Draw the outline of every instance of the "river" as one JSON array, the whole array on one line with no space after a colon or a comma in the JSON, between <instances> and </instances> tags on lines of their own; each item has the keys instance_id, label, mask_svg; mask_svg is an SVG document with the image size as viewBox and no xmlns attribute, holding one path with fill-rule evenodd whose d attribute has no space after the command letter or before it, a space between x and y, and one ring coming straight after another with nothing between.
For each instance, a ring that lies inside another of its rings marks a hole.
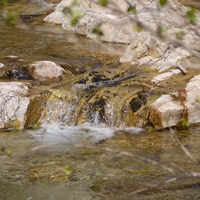
<instances>
[{"instance_id":1,"label":"river","mask_svg":"<svg viewBox=\"0 0 200 200\"><path fill-rule=\"evenodd\" d=\"M46 124L36 130L32 130L4 132L0 132L0 199L5 200L114 200L131 199L129 200L148 199L161 199L165 200L174 199L195 200L200 199L200 181L199 176L200 170L200 127L195 127L177 131L167 130L158 131L154 130L145 130L134 127L129 128L123 127L122 128L110 127L98 123L93 125L86 123L79 126L60 125L59 123ZM16 55L27 60L48 60L60 62L66 61L71 64L85 62L82 58L86 55L96 53L104 53L106 57L114 54L111 48L120 53L125 47L121 45L106 44L100 45L91 40L73 33L62 32L58 27L34 26L28 26L22 29L18 28L16 29L2 25L0 28L0 59L3 62L4 57L10 55ZM187 150L183 151L182 144ZM89 58L94 59L91 57L87 57L87 63ZM185 151L189 151L188 156ZM194 160L190 159L191 155Z\"/></svg>"}]
</instances>

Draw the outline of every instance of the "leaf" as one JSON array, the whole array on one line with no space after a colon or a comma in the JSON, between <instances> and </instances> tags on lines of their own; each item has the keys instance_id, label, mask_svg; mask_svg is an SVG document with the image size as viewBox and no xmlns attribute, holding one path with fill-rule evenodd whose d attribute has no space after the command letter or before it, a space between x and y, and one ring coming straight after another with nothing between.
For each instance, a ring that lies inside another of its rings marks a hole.
<instances>
[{"instance_id":1,"label":"leaf","mask_svg":"<svg viewBox=\"0 0 200 200\"><path fill-rule=\"evenodd\" d=\"M102 36L103 35L103 31L101 29L101 25L99 24L97 25L93 28L92 33L96 34L98 36Z\"/></svg>"},{"instance_id":2,"label":"leaf","mask_svg":"<svg viewBox=\"0 0 200 200\"><path fill-rule=\"evenodd\" d=\"M72 10L70 14L71 14L72 17L70 23L72 26L75 26L83 16L83 13L80 11L76 10Z\"/></svg>"},{"instance_id":3,"label":"leaf","mask_svg":"<svg viewBox=\"0 0 200 200\"><path fill-rule=\"evenodd\" d=\"M196 11L194 7L191 7L190 10L187 11L187 16L190 22L190 23L195 24L196 20Z\"/></svg>"},{"instance_id":4,"label":"leaf","mask_svg":"<svg viewBox=\"0 0 200 200\"><path fill-rule=\"evenodd\" d=\"M16 25L17 21L17 17L15 12L10 11L10 12L7 13L6 20L8 25L12 26Z\"/></svg>"},{"instance_id":5,"label":"leaf","mask_svg":"<svg viewBox=\"0 0 200 200\"><path fill-rule=\"evenodd\" d=\"M135 24L134 29L136 32L141 32L142 31L142 27L140 25L136 25Z\"/></svg>"},{"instance_id":6,"label":"leaf","mask_svg":"<svg viewBox=\"0 0 200 200\"><path fill-rule=\"evenodd\" d=\"M127 10L128 13L132 14L136 14L136 8L137 7L133 6L130 5Z\"/></svg>"},{"instance_id":7,"label":"leaf","mask_svg":"<svg viewBox=\"0 0 200 200\"><path fill-rule=\"evenodd\" d=\"M101 6L105 6L104 7L108 5L109 1L110 0L98 0L98 1Z\"/></svg>"},{"instance_id":8,"label":"leaf","mask_svg":"<svg viewBox=\"0 0 200 200\"><path fill-rule=\"evenodd\" d=\"M162 6L166 4L167 2L167 0L159 0L159 2Z\"/></svg>"}]
</instances>

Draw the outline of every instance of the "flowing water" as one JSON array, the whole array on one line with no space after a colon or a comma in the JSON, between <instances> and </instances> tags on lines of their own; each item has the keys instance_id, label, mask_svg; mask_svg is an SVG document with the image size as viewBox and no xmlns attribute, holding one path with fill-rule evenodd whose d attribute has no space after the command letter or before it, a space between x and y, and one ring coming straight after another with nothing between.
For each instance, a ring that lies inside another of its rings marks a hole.
<instances>
[{"instance_id":1,"label":"flowing water","mask_svg":"<svg viewBox=\"0 0 200 200\"><path fill-rule=\"evenodd\" d=\"M175 135L171 130L155 131L156 130L149 131L134 127L115 127L113 122L114 118L112 114L114 109L111 104L106 106L109 117L109 126L99 123L99 117L98 112L92 112L92 122L85 123L79 126L72 123L67 125L66 121L73 117L72 115L75 104L66 105L67 112L63 113L63 104L54 106L57 113L62 120L56 122L51 118L45 121L41 127L35 127L35 130L31 130L7 132L1 132L0 137L0 199L5 200L108 200L127 199L133 200L142 199L162 199L166 200L173 199L195 200L200 199L200 145L200 128L196 127L185 130L178 130ZM49 60L61 62L67 61L69 63L84 63L94 57L87 57L84 61L85 55L101 52L106 56L110 53L108 49L113 48L119 53L125 47L122 45L116 45L106 44L100 45L86 38L70 33L63 32L58 28L46 27L19 29L2 26L0 29L0 57L1 61L6 55L16 55L31 61L36 60ZM190 153L195 161L192 160L181 147L182 143ZM92 60L97 67L99 64L96 60ZM178 140L181 144L178 144L176 136L178 136Z\"/></svg>"}]
</instances>

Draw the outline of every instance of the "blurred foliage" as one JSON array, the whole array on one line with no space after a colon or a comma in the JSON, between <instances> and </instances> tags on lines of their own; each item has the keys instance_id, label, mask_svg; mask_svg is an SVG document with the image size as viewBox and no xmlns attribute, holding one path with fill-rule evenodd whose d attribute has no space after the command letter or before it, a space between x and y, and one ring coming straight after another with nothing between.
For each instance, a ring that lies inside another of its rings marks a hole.
<instances>
[{"instance_id":1,"label":"blurred foliage","mask_svg":"<svg viewBox=\"0 0 200 200\"><path fill-rule=\"evenodd\" d=\"M165 5L167 2L167 0L159 0L159 2L161 5Z\"/></svg>"},{"instance_id":2,"label":"blurred foliage","mask_svg":"<svg viewBox=\"0 0 200 200\"><path fill-rule=\"evenodd\" d=\"M7 25L11 26L15 26L17 23L17 14L13 11L5 11L5 20L7 24ZM7 4L9 3L8 0L0 0L0 8L4 8L9 5Z\"/></svg>"},{"instance_id":3,"label":"blurred foliage","mask_svg":"<svg viewBox=\"0 0 200 200\"><path fill-rule=\"evenodd\" d=\"M8 1L6 0L0 0L0 7L3 7L7 5Z\"/></svg>"},{"instance_id":4,"label":"blurred foliage","mask_svg":"<svg viewBox=\"0 0 200 200\"><path fill-rule=\"evenodd\" d=\"M9 26L13 26L17 24L17 14L13 11L9 11L8 13L7 11L6 20L6 21Z\"/></svg>"},{"instance_id":5,"label":"blurred foliage","mask_svg":"<svg viewBox=\"0 0 200 200\"><path fill-rule=\"evenodd\" d=\"M196 9L193 7L191 7L187 12L187 16L191 24L195 24L196 20Z\"/></svg>"},{"instance_id":6,"label":"blurred foliage","mask_svg":"<svg viewBox=\"0 0 200 200\"><path fill-rule=\"evenodd\" d=\"M130 5L127 10L127 13L132 14L136 14L136 8L137 7Z\"/></svg>"},{"instance_id":7,"label":"blurred foliage","mask_svg":"<svg viewBox=\"0 0 200 200\"><path fill-rule=\"evenodd\" d=\"M103 36L103 32L101 28L101 25L99 24L97 25L93 28L92 33L96 34L98 36Z\"/></svg>"},{"instance_id":8,"label":"blurred foliage","mask_svg":"<svg viewBox=\"0 0 200 200\"><path fill-rule=\"evenodd\" d=\"M2 151L7 157L11 157L12 155L12 151L7 149L3 146L0 146L0 151Z\"/></svg>"},{"instance_id":9,"label":"blurred foliage","mask_svg":"<svg viewBox=\"0 0 200 200\"><path fill-rule=\"evenodd\" d=\"M98 0L98 3L102 6L107 6L109 2L109 0Z\"/></svg>"}]
</instances>

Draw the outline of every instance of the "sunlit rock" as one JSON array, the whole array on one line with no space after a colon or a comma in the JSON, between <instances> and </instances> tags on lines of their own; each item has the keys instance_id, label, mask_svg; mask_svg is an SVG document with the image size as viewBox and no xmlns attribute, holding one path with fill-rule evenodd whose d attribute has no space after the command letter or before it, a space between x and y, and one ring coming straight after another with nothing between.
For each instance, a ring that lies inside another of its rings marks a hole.
<instances>
[{"instance_id":1,"label":"sunlit rock","mask_svg":"<svg viewBox=\"0 0 200 200\"><path fill-rule=\"evenodd\" d=\"M13 128L23 128L26 120L25 115L27 111L30 101L31 100L27 97L28 93L28 88L24 83L16 82L0 82L0 129Z\"/></svg>"},{"instance_id":2,"label":"sunlit rock","mask_svg":"<svg viewBox=\"0 0 200 200\"><path fill-rule=\"evenodd\" d=\"M149 116L149 122L156 128L164 128L168 127L177 126L181 118L184 108L179 101L175 101L171 95L163 95L157 99L151 106Z\"/></svg>"},{"instance_id":3,"label":"sunlit rock","mask_svg":"<svg viewBox=\"0 0 200 200\"><path fill-rule=\"evenodd\" d=\"M200 75L198 75L191 79L187 85L186 89L186 93L187 95L185 105L187 109L188 116L188 120L189 124L195 124L200 123Z\"/></svg>"},{"instance_id":4,"label":"sunlit rock","mask_svg":"<svg viewBox=\"0 0 200 200\"><path fill-rule=\"evenodd\" d=\"M37 61L33 63L29 66L29 73L31 76L33 78L38 81L48 83L48 82L57 81L61 80L64 75L66 71L59 65L53 62L49 61Z\"/></svg>"}]
</instances>

